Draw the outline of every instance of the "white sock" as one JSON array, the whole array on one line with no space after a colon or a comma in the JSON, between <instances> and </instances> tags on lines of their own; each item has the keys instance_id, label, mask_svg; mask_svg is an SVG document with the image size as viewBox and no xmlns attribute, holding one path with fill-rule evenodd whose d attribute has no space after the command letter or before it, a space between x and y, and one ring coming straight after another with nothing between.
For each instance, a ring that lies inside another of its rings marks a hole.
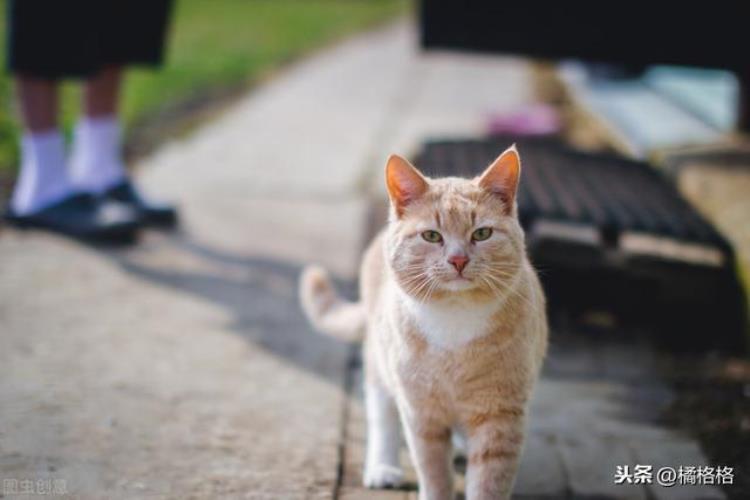
<instances>
[{"instance_id":1,"label":"white sock","mask_svg":"<svg viewBox=\"0 0 750 500\"><path fill-rule=\"evenodd\" d=\"M112 116L93 118L85 117L76 125L71 162L72 181L77 189L96 194L100 194L123 181L126 177L126 171L121 152L121 129L117 118Z\"/></svg>"},{"instance_id":2,"label":"white sock","mask_svg":"<svg viewBox=\"0 0 750 500\"><path fill-rule=\"evenodd\" d=\"M27 215L38 211L68 196L73 190L68 174L65 158L65 147L62 134L56 128L52 130L38 133L27 133L22 137L21 146L21 168L10 202L11 208L17 215Z\"/></svg>"}]
</instances>

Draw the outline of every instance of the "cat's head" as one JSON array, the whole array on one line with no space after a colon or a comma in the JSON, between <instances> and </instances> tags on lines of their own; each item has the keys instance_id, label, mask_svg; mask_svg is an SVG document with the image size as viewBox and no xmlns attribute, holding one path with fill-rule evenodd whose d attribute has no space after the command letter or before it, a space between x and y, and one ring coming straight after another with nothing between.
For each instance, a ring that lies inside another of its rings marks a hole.
<instances>
[{"instance_id":1,"label":"cat's head","mask_svg":"<svg viewBox=\"0 0 750 500\"><path fill-rule=\"evenodd\" d=\"M406 160L396 155L390 156L386 168L386 182L391 204L390 220L386 238L387 259L398 283L407 294L421 301L435 300L451 296L464 296L476 299L502 296L507 292L523 261L525 253L523 232L517 219L516 194L521 170L520 157L514 145L504 152L479 176L473 179L452 177L431 179L421 173Z\"/></svg>"}]
</instances>

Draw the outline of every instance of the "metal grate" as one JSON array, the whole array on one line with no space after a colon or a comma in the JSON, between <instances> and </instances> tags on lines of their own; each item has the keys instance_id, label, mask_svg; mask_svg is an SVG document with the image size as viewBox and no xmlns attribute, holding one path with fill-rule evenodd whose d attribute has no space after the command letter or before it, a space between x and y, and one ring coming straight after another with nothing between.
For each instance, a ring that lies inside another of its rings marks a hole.
<instances>
[{"instance_id":1,"label":"metal grate","mask_svg":"<svg viewBox=\"0 0 750 500\"><path fill-rule=\"evenodd\" d=\"M580 223L596 227L608 241L616 240L623 231L631 231L672 238L686 242L714 246L726 253L731 253L731 248L723 237L684 200L672 185L667 182L657 171L645 163L605 154L594 154L573 150L554 138L532 138L497 137L483 140L448 140L427 142L417 160L417 166L430 176L455 176L472 177L479 174L495 157L512 143L516 141L522 160L523 167L518 199L520 220L527 227L538 219Z\"/></svg>"}]
</instances>

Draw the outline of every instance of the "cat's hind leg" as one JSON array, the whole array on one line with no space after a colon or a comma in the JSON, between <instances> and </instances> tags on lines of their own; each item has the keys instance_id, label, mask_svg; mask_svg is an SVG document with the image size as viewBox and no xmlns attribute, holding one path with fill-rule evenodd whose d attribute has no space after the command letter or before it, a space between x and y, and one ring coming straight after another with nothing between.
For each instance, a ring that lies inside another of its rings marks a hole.
<instances>
[{"instance_id":1,"label":"cat's hind leg","mask_svg":"<svg viewBox=\"0 0 750 500\"><path fill-rule=\"evenodd\" d=\"M400 421L397 409L393 398L379 382L367 382L365 386L365 398L367 421L367 449L364 474L364 485L369 488L397 488L403 483L403 473L399 459L399 453L401 442Z\"/></svg>"}]
</instances>

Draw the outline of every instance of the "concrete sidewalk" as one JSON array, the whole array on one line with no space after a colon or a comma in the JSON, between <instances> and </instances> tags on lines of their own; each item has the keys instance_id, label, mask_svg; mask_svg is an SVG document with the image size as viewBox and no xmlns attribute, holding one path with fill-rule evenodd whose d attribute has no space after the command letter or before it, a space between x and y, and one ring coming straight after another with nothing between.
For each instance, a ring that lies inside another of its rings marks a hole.
<instances>
[{"instance_id":1,"label":"concrete sidewalk","mask_svg":"<svg viewBox=\"0 0 750 500\"><path fill-rule=\"evenodd\" d=\"M534 100L529 67L520 59L419 53L411 26L404 23L358 37L297 64L235 105L234 109L188 138L168 144L139 167L146 191L179 201L186 224L178 235L147 234L140 246L124 250L96 249L44 234L3 230L0 240L0 477L15 481L19 490L33 481L49 479L76 498L344 498L394 498L414 496L414 492L369 492L359 487L363 421L358 397L356 354L352 348L312 333L296 304L296 279L301 265L314 260L330 268L345 281L355 277L360 252L369 236L371 206L382 197L382 164L389 151L411 154L423 138L439 136L471 136L482 132L487 113L503 113ZM534 403L531 434L517 488L519 495L558 497L572 495L645 498L645 486L613 486L614 465L654 464L697 465L704 459L692 440L652 423L659 406L640 401L665 401L670 391L658 385L641 349L563 345L553 345L549 366ZM719 497L718 489L651 490L654 497ZM646 392L636 389L643 384L655 385Z\"/></svg>"}]
</instances>

